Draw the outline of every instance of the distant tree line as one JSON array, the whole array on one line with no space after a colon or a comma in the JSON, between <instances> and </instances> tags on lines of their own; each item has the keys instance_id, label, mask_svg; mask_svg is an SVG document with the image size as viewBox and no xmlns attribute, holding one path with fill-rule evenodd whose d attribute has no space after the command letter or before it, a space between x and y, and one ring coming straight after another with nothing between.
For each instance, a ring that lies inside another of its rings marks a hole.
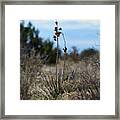
<instances>
[{"instance_id":1,"label":"distant tree line","mask_svg":"<svg viewBox=\"0 0 120 120\"><path fill-rule=\"evenodd\" d=\"M21 55L24 54L28 54L30 56L32 49L36 50L35 51L35 55L38 55L39 54L42 60L43 58L46 62L47 63L55 64L56 60L56 48L54 47L53 46L54 43L48 39L46 40L41 37L39 37L39 30L34 27L30 21L26 27L24 21L21 21L20 26L20 41ZM59 54L60 56L61 52L59 49Z\"/></svg>"},{"instance_id":2,"label":"distant tree line","mask_svg":"<svg viewBox=\"0 0 120 120\"><path fill-rule=\"evenodd\" d=\"M35 55L39 55L41 59L43 59L44 60L46 64L55 64L56 62L56 53L57 49L54 45L53 41L51 41L48 39L45 40L45 39L39 36L39 32L41 32L33 26L31 22L28 23L26 27L25 24L25 23L26 22L22 21L20 23L20 47L21 57L23 54L27 54L29 57L31 54L32 49L36 50L35 51ZM80 54L78 51L76 47L74 46L73 45L72 50L70 53L67 53L67 59L74 61L74 62L78 62L80 60L86 59L86 58L91 56L95 54L99 54L99 51L95 49L91 48L89 48L85 50L83 50ZM59 48L59 58L63 59L63 55L61 50Z\"/></svg>"}]
</instances>

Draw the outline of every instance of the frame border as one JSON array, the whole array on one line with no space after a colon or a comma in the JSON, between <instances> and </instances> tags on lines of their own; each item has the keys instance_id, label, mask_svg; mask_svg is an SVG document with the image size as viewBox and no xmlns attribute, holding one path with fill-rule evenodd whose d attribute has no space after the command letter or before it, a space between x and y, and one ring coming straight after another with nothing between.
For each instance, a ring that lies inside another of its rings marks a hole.
<instances>
[{"instance_id":1,"label":"frame border","mask_svg":"<svg viewBox=\"0 0 120 120\"><path fill-rule=\"evenodd\" d=\"M120 35L119 37L120 31L119 32L120 24L120 5L120 1L118 0L97 0L99 1L93 0L94 1L86 0L76 0L78 1L70 0L63 0L59 1L55 0L47 0L43 1L39 0L41 1L2 1L1 4L1 21L0 19L1 27L1 31L0 36L1 34L0 49L0 72L0 88L1 86L0 93L0 119L118 119L118 120L120 119L119 108L120 110L119 101L119 63L119 49L120 51L119 45L119 41ZM5 5L79 5L77 4L82 5L115 5L115 115L5 115Z\"/></svg>"}]
</instances>

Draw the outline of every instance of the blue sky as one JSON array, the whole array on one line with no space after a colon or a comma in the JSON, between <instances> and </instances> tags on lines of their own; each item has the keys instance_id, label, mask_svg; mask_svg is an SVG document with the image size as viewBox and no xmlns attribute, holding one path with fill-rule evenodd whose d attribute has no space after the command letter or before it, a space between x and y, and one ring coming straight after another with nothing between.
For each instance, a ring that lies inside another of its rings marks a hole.
<instances>
[{"instance_id":1,"label":"blue sky","mask_svg":"<svg viewBox=\"0 0 120 120\"><path fill-rule=\"evenodd\" d=\"M72 46L76 46L79 52L80 52L85 49L89 48L93 48L93 47L99 50L100 48L100 42L99 37L100 39L100 21L98 20L59 20L59 27L61 27L63 32L65 36L67 48L69 53L72 49ZM55 20L25 20L25 25L27 25L29 21L33 24L33 26L40 31L39 36L45 39L51 39L49 40L54 41L54 46L56 46L56 42L53 39L55 23ZM59 39L59 46L62 50L63 49L64 45L62 34Z\"/></svg>"}]
</instances>

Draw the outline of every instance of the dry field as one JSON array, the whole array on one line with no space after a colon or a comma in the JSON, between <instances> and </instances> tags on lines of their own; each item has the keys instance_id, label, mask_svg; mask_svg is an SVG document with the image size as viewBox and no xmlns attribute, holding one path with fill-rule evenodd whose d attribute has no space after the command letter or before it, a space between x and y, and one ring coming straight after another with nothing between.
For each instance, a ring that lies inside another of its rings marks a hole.
<instances>
[{"instance_id":1,"label":"dry field","mask_svg":"<svg viewBox=\"0 0 120 120\"><path fill-rule=\"evenodd\" d=\"M63 69L63 61L61 60L59 61L58 68L58 80L56 80L56 66L54 65L45 65L43 60L40 59L40 56L35 56L33 53L32 56L28 57L27 55L22 55L21 58L21 68L20 73L21 71L20 84L20 99L23 100L99 100L100 98L100 66L99 55L96 54L88 58L81 60L77 62L76 63L72 61L66 60L66 64L64 70Z\"/></svg>"}]
</instances>

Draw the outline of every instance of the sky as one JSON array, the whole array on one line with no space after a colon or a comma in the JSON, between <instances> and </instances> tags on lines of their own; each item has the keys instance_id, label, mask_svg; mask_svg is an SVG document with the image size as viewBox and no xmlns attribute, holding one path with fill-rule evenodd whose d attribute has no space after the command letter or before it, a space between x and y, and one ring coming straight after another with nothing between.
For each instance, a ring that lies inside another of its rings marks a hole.
<instances>
[{"instance_id":1,"label":"sky","mask_svg":"<svg viewBox=\"0 0 120 120\"><path fill-rule=\"evenodd\" d=\"M59 20L58 22L58 26L62 28L62 31L64 34L66 42L66 45L68 49L68 53L69 52L71 51L73 46L77 47L79 53L85 49L90 48L94 48L99 50L100 48L100 21L98 20ZM56 20L24 20L25 24L26 27L29 21L30 21L35 28L39 30L39 36L45 39L49 39L54 42L54 46L56 46L56 42L54 41L53 36L55 32L54 29ZM59 39L59 46L62 50L64 47L64 42L62 34Z\"/></svg>"}]
</instances>

